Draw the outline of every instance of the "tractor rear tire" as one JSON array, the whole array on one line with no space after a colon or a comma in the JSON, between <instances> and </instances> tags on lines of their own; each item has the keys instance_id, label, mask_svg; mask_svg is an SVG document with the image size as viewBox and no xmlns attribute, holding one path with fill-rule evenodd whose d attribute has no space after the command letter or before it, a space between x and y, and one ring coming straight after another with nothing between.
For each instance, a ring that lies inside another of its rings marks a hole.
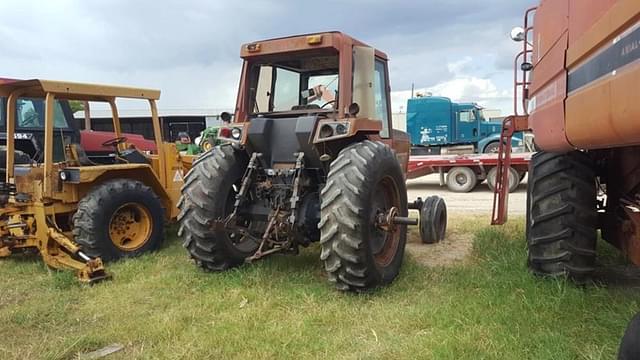
<instances>
[{"instance_id":1,"label":"tractor rear tire","mask_svg":"<svg viewBox=\"0 0 640 360\"><path fill-rule=\"evenodd\" d=\"M248 165L248 158L244 152L236 152L230 145L223 145L206 152L194 162L193 166L186 176L181 197L178 204L180 211L178 218L179 226L178 234L183 240L183 245L198 266L208 271L223 271L243 264L246 258L254 254L258 247L257 243L243 237L237 237L228 234L224 231L213 229L212 222L216 220L223 220L231 213L235 199L236 191Z\"/></svg>"},{"instance_id":2,"label":"tractor rear tire","mask_svg":"<svg viewBox=\"0 0 640 360\"><path fill-rule=\"evenodd\" d=\"M516 191L520 183L520 174L514 168L510 167L508 168L509 173L508 177L509 181L508 187L509 193ZM487 175L487 185L492 192L495 191L495 187L497 175L497 167L492 167L489 171Z\"/></svg>"},{"instance_id":3,"label":"tractor rear tire","mask_svg":"<svg viewBox=\"0 0 640 360\"><path fill-rule=\"evenodd\" d=\"M328 278L340 291L364 291L390 283L397 277L403 260L407 231L406 226L400 225L389 231L382 230L376 223L376 215L396 207L399 216L408 216L407 193L402 170L393 150L381 142L375 142L366 140L343 149L338 156L331 164L326 183L321 192L321 219L319 225L321 236L321 259L324 263Z\"/></svg>"},{"instance_id":4,"label":"tractor rear tire","mask_svg":"<svg viewBox=\"0 0 640 360\"><path fill-rule=\"evenodd\" d=\"M159 248L164 240L164 211L161 201L151 188L139 181L130 179L117 179L107 181L93 188L84 198L79 201L76 213L72 216L74 241L81 245L83 250L87 255L100 258L105 261L111 261L126 257L133 257Z\"/></svg>"},{"instance_id":5,"label":"tractor rear tire","mask_svg":"<svg viewBox=\"0 0 640 360\"><path fill-rule=\"evenodd\" d=\"M472 168L466 167L454 167L448 171L446 181L447 187L450 191L458 193L467 193L473 190L478 184L477 176Z\"/></svg>"},{"instance_id":6,"label":"tractor rear tire","mask_svg":"<svg viewBox=\"0 0 640 360\"><path fill-rule=\"evenodd\" d=\"M541 152L535 154L531 160L528 189L526 231L528 250L528 267L534 274L546 276L566 276L579 283L587 279L595 267L597 232L596 192L595 173L592 161L585 153L577 151L564 154Z\"/></svg>"},{"instance_id":7,"label":"tractor rear tire","mask_svg":"<svg viewBox=\"0 0 640 360\"><path fill-rule=\"evenodd\" d=\"M421 209L420 210L420 231L421 241L426 244L432 244L437 243L443 240L445 236L447 224L447 211L444 199L438 196L430 196L425 200Z\"/></svg>"}]
</instances>

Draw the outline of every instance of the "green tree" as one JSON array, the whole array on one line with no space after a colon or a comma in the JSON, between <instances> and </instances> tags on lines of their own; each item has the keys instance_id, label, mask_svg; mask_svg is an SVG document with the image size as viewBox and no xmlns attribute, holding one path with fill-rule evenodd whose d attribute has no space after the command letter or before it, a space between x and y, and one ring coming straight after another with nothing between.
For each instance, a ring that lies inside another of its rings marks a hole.
<instances>
[{"instance_id":1,"label":"green tree","mask_svg":"<svg viewBox=\"0 0 640 360\"><path fill-rule=\"evenodd\" d=\"M79 111L84 111L84 104L82 101L74 100L70 100L69 102L72 112L75 113Z\"/></svg>"}]
</instances>

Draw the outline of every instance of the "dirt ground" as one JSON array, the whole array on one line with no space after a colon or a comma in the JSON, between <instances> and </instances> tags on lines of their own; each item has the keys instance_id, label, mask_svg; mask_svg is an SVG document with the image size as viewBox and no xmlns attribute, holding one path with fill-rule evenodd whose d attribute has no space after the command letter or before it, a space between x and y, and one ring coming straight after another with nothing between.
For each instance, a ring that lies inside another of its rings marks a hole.
<instances>
[{"instance_id":1,"label":"dirt ground","mask_svg":"<svg viewBox=\"0 0 640 360\"><path fill-rule=\"evenodd\" d=\"M407 181L408 200L411 201L418 197L425 198L432 195L438 195L444 198L449 213L474 213L478 215L485 215L490 218L492 209L493 199L493 193L485 183L480 184L471 193L456 193L448 191L446 186L440 187L439 182L439 175L434 174L416 179ZM526 177L516 191L509 196L509 214L522 215L525 213L526 200Z\"/></svg>"},{"instance_id":2,"label":"dirt ground","mask_svg":"<svg viewBox=\"0 0 640 360\"><path fill-rule=\"evenodd\" d=\"M417 179L408 181L407 185L409 202L418 197L425 198L432 195L438 195L444 198L447 206L449 220L453 216L463 216L482 217L489 224L492 210L493 194L485 183L481 184L469 193L454 193L447 190L446 186L440 187L438 174L434 174ZM445 240L436 244L422 244L417 231L413 231L409 237L406 247L407 252L420 263L428 267L452 266L465 261L472 249L474 235L449 225ZM509 215L521 215L525 214L526 198L526 178L518 189L509 195Z\"/></svg>"}]
</instances>

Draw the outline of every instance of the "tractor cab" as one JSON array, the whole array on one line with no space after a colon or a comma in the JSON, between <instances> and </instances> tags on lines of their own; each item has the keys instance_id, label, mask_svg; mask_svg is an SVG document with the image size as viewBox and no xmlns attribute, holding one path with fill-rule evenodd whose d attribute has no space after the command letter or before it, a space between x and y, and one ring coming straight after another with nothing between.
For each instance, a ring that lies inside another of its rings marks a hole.
<instances>
[{"instance_id":1,"label":"tractor cab","mask_svg":"<svg viewBox=\"0 0 640 360\"><path fill-rule=\"evenodd\" d=\"M35 98L21 97L16 100L15 113L16 124L14 138L16 150L28 156L32 161L39 162L43 162L44 148L44 100ZM54 108L54 133L53 158L57 161L64 160L64 148L65 144L80 143L80 134L74 126L72 111L67 101L56 101ZM7 133L6 121L7 97L0 97L0 146L6 146L6 139Z\"/></svg>"},{"instance_id":2,"label":"tractor cab","mask_svg":"<svg viewBox=\"0 0 640 360\"><path fill-rule=\"evenodd\" d=\"M334 159L346 142L351 142L355 136L361 139L371 135L393 147L393 138L386 54L372 48L342 33L330 32L253 42L242 46L241 53L244 62L234 121L229 130L221 129L219 134L222 139L240 144L263 154L270 167L282 164L292 167L296 160L295 154L303 151L306 160L316 168L324 167L319 158ZM408 138L397 133L396 143L408 145ZM278 143L274 151L269 150Z\"/></svg>"}]
</instances>

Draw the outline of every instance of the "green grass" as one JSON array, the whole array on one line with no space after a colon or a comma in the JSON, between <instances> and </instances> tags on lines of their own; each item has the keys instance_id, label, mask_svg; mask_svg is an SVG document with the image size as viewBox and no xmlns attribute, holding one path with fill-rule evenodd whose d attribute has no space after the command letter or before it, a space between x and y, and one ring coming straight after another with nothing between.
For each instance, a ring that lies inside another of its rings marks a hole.
<instances>
[{"instance_id":1,"label":"green grass","mask_svg":"<svg viewBox=\"0 0 640 360\"><path fill-rule=\"evenodd\" d=\"M542 280L529 275L524 267L525 251L521 218L502 228L485 227L485 219L468 218L454 222L452 226L477 233L471 260L449 268L425 268L407 256L400 276L393 285L370 294L356 295L338 293L327 283L319 259L319 248L312 247L296 257L277 256L225 273L204 273L191 264L177 240L171 235L167 246L158 253L109 265L114 280L89 287L78 284L70 273L60 272L49 273L37 257L16 257L0 261L0 358L5 359L51 359L68 358L115 343L125 344L125 348L108 359L179 359L262 358L385 359L492 359L614 359L620 337L629 319L638 308L639 289L627 287L601 286L577 287L561 280ZM622 261L608 249L603 256L612 265Z\"/></svg>"}]
</instances>

